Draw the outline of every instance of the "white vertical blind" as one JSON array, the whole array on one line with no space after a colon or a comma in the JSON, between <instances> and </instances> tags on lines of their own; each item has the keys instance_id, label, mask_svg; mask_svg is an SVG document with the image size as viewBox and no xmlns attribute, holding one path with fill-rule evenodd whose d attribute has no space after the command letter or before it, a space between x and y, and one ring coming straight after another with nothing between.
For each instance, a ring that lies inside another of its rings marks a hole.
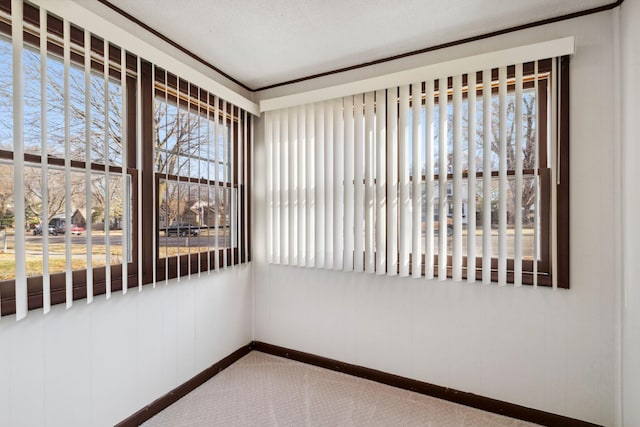
<instances>
[{"instance_id":1,"label":"white vertical blind","mask_svg":"<svg viewBox=\"0 0 640 427\"><path fill-rule=\"evenodd\" d=\"M298 266L305 266L307 253L306 238L306 205L307 203L306 196L306 116L305 107L303 106L297 110L297 151L298 155L297 162L297 198L298 202L297 209L298 209L297 216L298 222L297 226L298 258Z\"/></svg>"},{"instance_id":2,"label":"white vertical blind","mask_svg":"<svg viewBox=\"0 0 640 427\"><path fill-rule=\"evenodd\" d=\"M557 167L551 166L551 182L552 182L550 202L551 214L551 237L552 241L556 241L558 232L557 225L557 200L556 185L558 182L559 176ZM557 97L559 93L559 80L557 77L557 62L555 58L552 62L551 101L550 109L551 111L550 117L556 117L559 113L559 106ZM548 139L551 143L549 154L549 160L551 165L557 165L558 158L559 154L558 149L558 122L553 119L550 128L551 135ZM558 266L558 262L557 253L554 251L551 255L551 269L552 273L557 272ZM557 274L552 274L552 285L553 289L557 289L558 285Z\"/></svg>"},{"instance_id":3,"label":"white vertical blind","mask_svg":"<svg viewBox=\"0 0 640 427\"><path fill-rule=\"evenodd\" d=\"M142 275L144 274L143 267L143 238L142 227L138 227L137 237L138 239L137 251L138 255L138 265L137 269L138 281L138 289L141 293L143 284ZM142 144L136 143L136 162L138 173L138 185L137 189L138 193L138 200L140 200L143 192L142 167ZM136 129L137 141L142 141L142 118L143 112L142 97L136 96ZM157 275L157 234L154 232L151 239L152 243L152 279L153 287L156 287ZM136 66L136 94L142 93L142 62L140 57L137 57ZM156 184L156 180L153 180L152 193L152 200L153 206L157 206ZM138 214L137 216L138 224L142 224L143 214L142 206L138 206ZM156 231L157 227L156 215L153 215L152 222L152 229ZM153 132L152 137L154 141L157 140L157 126L153 126ZM155 81L155 70L152 66L152 81ZM87 208L87 212L91 211Z\"/></svg>"},{"instance_id":4,"label":"white vertical blind","mask_svg":"<svg viewBox=\"0 0 640 427\"><path fill-rule=\"evenodd\" d=\"M417 278L421 276L422 272L422 258L423 254L422 247L422 190L423 186L422 175L422 139L423 133L422 114L422 82L412 84L411 114L412 130L411 138L412 144L412 164L411 168L412 186L412 244L411 248L412 260L412 277Z\"/></svg>"},{"instance_id":5,"label":"white vertical blind","mask_svg":"<svg viewBox=\"0 0 640 427\"><path fill-rule=\"evenodd\" d=\"M127 149L128 151L127 130L127 91L126 62L126 50L121 48L120 66L121 84L121 151L122 161L121 182L122 202L123 206L122 231L122 290L123 294L127 294L128 284L128 265L129 243L129 217L125 204L128 199L127 194L129 189L127 181L128 177L127 172L128 162Z\"/></svg>"},{"instance_id":6,"label":"white vertical blind","mask_svg":"<svg viewBox=\"0 0 640 427\"><path fill-rule=\"evenodd\" d=\"M40 33L40 71L41 75L40 88L41 109L40 113L41 125L41 153L48 153L48 125L47 80L48 76L47 59L47 25L48 21L47 16L47 11L42 7L39 13ZM42 240L43 268L42 270L43 280L43 310L45 314L49 312L51 307L51 298L50 294L51 286L49 271L49 227L41 226ZM41 170L41 178L42 200L41 224L48 224L48 208L49 203L48 184L48 155L46 160L43 158ZM91 272L87 271L87 302L90 303L93 299L93 284ZM87 247L88 261L91 256L90 246ZM85 32L85 56L87 51L86 36L89 32ZM88 86L85 76L85 91ZM87 142L90 140L87 135ZM90 188L88 181L87 187Z\"/></svg>"},{"instance_id":7,"label":"white vertical blind","mask_svg":"<svg viewBox=\"0 0 640 427\"><path fill-rule=\"evenodd\" d=\"M404 85L399 88L398 144L399 166L399 228L398 232L399 248L399 275L405 277L409 275L409 259L411 248L411 220L410 173L409 169L411 164L409 160L410 144L409 115L409 109L410 105L409 96L409 85Z\"/></svg>"},{"instance_id":8,"label":"white vertical blind","mask_svg":"<svg viewBox=\"0 0 640 427\"><path fill-rule=\"evenodd\" d=\"M378 90L375 95L375 134L376 156L376 171L375 175L376 183L376 273L380 275L386 274L387 247L386 232L387 228L386 219L386 207L387 203L386 186L386 127L385 123L386 119L386 91L382 90Z\"/></svg>"},{"instance_id":9,"label":"white vertical blind","mask_svg":"<svg viewBox=\"0 0 640 427\"><path fill-rule=\"evenodd\" d=\"M84 32L84 87L85 95L84 99L85 107L85 158L86 164L91 164L91 158L91 81L91 34L87 31ZM92 173L90 167L85 170L85 204L87 213L92 212ZM92 254L93 250L92 239L92 221L88 220L85 225L86 233L86 258L87 266L92 266ZM91 303L94 297L93 280L93 269L89 268L87 271L87 303ZM46 90L43 94L42 99L46 99ZM41 53L43 39L41 33ZM46 223L46 215L42 223ZM43 207L48 205L43 202ZM41 20L43 14L41 9ZM43 243L47 240L43 238ZM43 148L43 153L46 152ZM44 47L46 50L46 43Z\"/></svg>"},{"instance_id":10,"label":"white vertical blind","mask_svg":"<svg viewBox=\"0 0 640 427\"><path fill-rule=\"evenodd\" d=\"M499 248L498 257L498 283L501 285L506 285L507 269L507 199L508 196L507 191L507 71L506 67L499 67L499 74L499 150L498 154L499 160L499 223L498 244Z\"/></svg>"},{"instance_id":11,"label":"white vertical blind","mask_svg":"<svg viewBox=\"0 0 640 427\"><path fill-rule=\"evenodd\" d=\"M453 76L453 192L453 238L452 269L453 281L462 281L462 263L463 259L462 248L462 222L463 218L462 205L462 197L463 193L462 180L462 160L463 154L462 137L462 75Z\"/></svg>"},{"instance_id":12,"label":"white vertical blind","mask_svg":"<svg viewBox=\"0 0 640 427\"><path fill-rule=\"evenodd\" d=\"M334 225L334 212L333 208L335 188L334 187L334 149L334 101L327 101L325 105L324 130L325 146L325 170L331 173L326 173L322 172L325 178L325 198L324 202L325 212L324 218L325 222L324 232L325 230L325 268L329 269L333 269L334 257L334 235L333 231Z\"/></svg>"},{"instance_id":13,"label":"white vertical blind","mask_svg":"<svg viewBox=\"0 0 640 427\"><path fill-rule=\"evenodd\" d=\"M111 264L110 229L110 219L108 213L111 213L110 202L110 158L109 149L110 139L108 122L110 124L109 112L110 108L104 108L104 157L105 166L104 183L105 192L104 203L104 229L105 251L105 269L106 297L108 300L111 296ZM109 42L104 39L103 48L104 52L103 59L103 77L104 105L110 105L109 72L110 74Z\"/></svg>"},{"instance_id":14,"label":"white vertical blind","mask_svg":"<svg viewBox=\"0 0 640 427\"><path fill-rule=\"evenodd\" d=\"M371 273L375 272L376 253L375 252L375 215L376 211L375 166L375 151L376 147L375 130L375 95L372 91L365 94L364 104L365 112L364 122L365 166L365 204L364 208L365 226L365 266L366 272Z\"/></svg>"},{"instance_id":15,"label":"white vertical blind","mask_svg":"<svg viewBox=\"0 0 640 427\"><path fill-rule=\"evenodd\" d=\"M227 120L227 114L229 106L226 100L222 100L222 149L224 190L224 204L225 222L223 227L224 233L224 243L222 267L225 269L229 266L230 260L230 254L232 246L232 230L230 226L230 217L228 214L232 201L231 193L233 189L229 184L231 177L230 151L233 149L229 143L229 128L232 124ZM286 182L287 174L283 179L286 193ZM284 241L286 238L286 227L281 226L285 233ZM286 121L283 126L286 136ZM289 169L286 166L283 168L285 172ZM178 273L178 281L180 277L180 273ZM283 164L286 165L286 158Z\"/></svg>"},{"instance_id":16,"label":"white vertical blind","mask_svg":"<svg viewBox=\"0 0 640 427\"><path fill-rule=\"evenodd\" d=\"M447 246L449 221L448 212L448 131L448 78L444 77L439 79L438 96L438 104L439 108L438 113L438 139L439 143L438 154L438 178L439 185L438 192L438 276L439 280L444 280L447 278L448 250Z\"/></svg>"},{"instance_id":17,"label":"white vertical blind","mask_svg":"<svg viewBox=\"0 0 640 427\"><path fill-rule=\"evenodd\" d=\"M315 236L316 223L315 218L316 207L315 204L315 188L316 184L315 175L315 164L314 159L316 159L315 136L314 132L315 128L315 106L312 104L307 104L305 110L305 136L306 140L305 149L305 163L306 203L305 209L306 211L306 226L305 230L306 252L306 267L314 267L316 264Z\"/></svg>"},{"instance_id":18,"label":"white vertical blind","mask_svg":"<svg viewBox=\"0 0 640 427\"><path fill-rule=\"evenodd\" d=\"M315 129L314 136L315 158L315 181L314 186L315 210L315 267L320 268L325 268L325 180L325 170L327 170L325 162L325 141L324 132L325 126L324 122L325 112L325 103L319 103L314 106L314 121Z\"/></svg>"},{"instance_id":19,"label":"white vertical blind","mask_svg":"<svg viewBox=\"0 0 640 427\"><path fill-rule=\"evenodd\" d=\"M72 252L71 225L71 201L72 196L71 189L71 145L69 142L71 139L71 101L70 65L70 38L71 32L69 20L63 20L63 41L64 69L63 73L64 125L65 153L64 169L65 191L64 223L65 231L65 250L66 266L65 270L66 286L66 307L70 308L73 304Z\"/></svg>"},{"instance_id":20,"label":"white vertical blind","mask_svg":"<svg viewBox=\"0 0 640 427\"><path fill-rule=\"evenodd\" d=\"M333 140L334 144L333 151L334 158L333 169L335 175L333 199L333 246L334 250L333 269L338 270L342 270L344 266L344 217L345 211L344 200L345 176L344 153L344 130L343 99L336 99L333 103ZM351 169L354 166L350 165Z\"/></svg>"},{"instance_id":21,"label":"white vertical blind","mask_svg":"<svg viewBox=\"0 0 640 427\"><path fill-rule=\"evenodd\" d=\"M288 255L289 265L298 265L298 242L297 237L298 217L298 205L299 201L297 191L298 156L297 127L297 115L294 108L288 108L287 113L288 160L289 164L287 200L288 198L288 210L289 220L285 223L288 227Z\"/></svg>"},{"instance_id":22,"label":"white vertical blind","mask_svg":"<svg viewBox=\"0 0 640 427\"><path fill-rule=\"evenodd\" d=\"M298 185L312 186L288 203L310 203L309 194L314 196L315 226L307 233L314 233L317 258L314 266L340 270L417 277L474 281L481 271L482 282L522 285L525 275L535 274L538 262L539 219L531 237L530 215L539 213L538 201L525 212L524 193L529 178L538 198L539 190L530 152L537 156L539 138L531 136L538 131L537 109L523 110L537 98L538 77L548 79L549 74L539 77L535 63L520 64L461 73L371 92L296 107L300 118L310 108L314 108L313 121L306 119L305 133L314 137L313 143L306 141L305 148L314 152L313 158L305 157L305 168L314 167L315 186L308 180ZM266 130L283 126L276 110L265 114ZM285 137L268 134L267 145L286 143ZM557 147L548 150L550 156L557 156ZM275 176L286 172L267 169Z\"/></svg>"},{"instance_id":23,"label":"white vertical blind","mask_svg":"<svg viewBox=\"0 0 640 427\"><path fill-rule=\"evenodd\" d=\"M355 160L355 149L354 144L357 144L354 132L354 99L351 95L343 99L344 111L344 132L343 136L344 156L344 191L343 195L344 217L343 229L344 237L343 268L346 271L354 271L354 213L358 206L358 200L354 201L355 193L355 187L360 187L356 181L354 184L354 175L357 179L357 170L362 175L361 171L362 169Z\"/></svg>"},{"instance_id":24,"label":"white vertical blind","mask_svg":"<svg viewBox=\"0 0 640 427\"><path fill-rule=\"evenodd\" d=\"M386 257L387 261L387 275L394 276L398 274L398 124L397 120L398 114L398 88L387 89L387 200L387 253Z\"/></svg>"},{"instance_id":25,"label":"white vertical blind","mask_svg":"<svg viewBox=\"0 0 640 427\"><path fill-rule=\"evenodd\" d=\"M277 195L275 182L278 175L274 168L276 155L274 137L274 125L277 126L277 122L271 117L278 113L272 111L265 113L264 125L265 149L267 158L266 167L266 194L267 216L266 238L265 242L266 246L266 258L268 263L274 263L276 258L275 235L274 230L276 229L275 224L277 220L277 212L274 200Z\"/></svg>"},{"instance_id":26,"label":"white vertical blind","mask_svg":"<svg viewBox=\"0 0 640 427\"><path fill-rule=\"evenodd\" d=\"M365 229L365 224L367 220L365 216L365 148L363 95L356 95L354 98L354 111L353 115L354 121L353 135L354 153L354 195L353 199L355 204L352 223L354 240L353 253L354 251L354 270L358 272L364 271ZM345 127L345 138L350 134ZM345 231L349 229L345 225ZM347 168L344 173L347 174ZM351 177L350 174L347 183Z\"/></svg>"},{"instance_id":27,"label":"white vertical blind","mask_svg":"<svg viewBox=\"0 0 640 427\"><path fill-rule=\"evenodd\" d=\"M468 73L468 180L468 187L467 198L468 202L467 217L468 230L467 241L467 279L469 283L474 283L476 279L475 267L476 251L476 164L477 160L476 141L476 98L477 94L476 87L477 81L475 72Z\"/></svg>"},{"instance_id":28,"label":"white vertical blind","mask_svg":"<svg viewBox=\"0 0 640 427\"><path fill-rule=\"evenodd\" d=\"M25 210L24 185L22 185L24 176L24 88L23 65L23 0L12 0L11 4L14 21L12 27L12 39L13 43L12 50L13 94L13 132L14 168L14 212L19 213ZM16 320L26 317L28 308L26 266L26 244L24 231L26 227L24 215L14 215L15 221L15 282Z\"/></svg>"},{"instance_id":29,"label":"white vertical blind","mask_svg":"<svg viewBox=\"0 0 640 427\"><path fill-rule=\"evenodd\" d=\"M523 175L523 136L522 121L523 85L523 69L522 64L516 64L515 69L515 139L514 147L515 161L515 175L514 228L514 286L522 286L522 217Z\"/></svg>"},{"instance_id":30,"label":"white vertical blind","mask_svg":"<svg viewBox=\"0 0 640 427\"><path fill-rule=\"evenodd\" d=\"M211 134L211 119L212 121L211 112L212 108L207 108L205 120L206 124L206 136L207 156L206 155L207 165L212 165L211 150L211 145L212 141ZM207 271L210 276L211 272L211 232L209 228L207 235L206 241L207 247ZM210 209L212 203L211 190L207 188L207 194L206 198L207 202L207 209ZM206 178L208 182L211 182L212 176L211 177L212 167L206 167ZM209 93L206 93L206 101L207 105L210 105L212 101ZM207 225L211 226L210 214L207 214ZM156 137L154 129L154 138ZM214 166L215 162L213 162Z\"/></svg>"},{"instance_id":31,"label":"white vertical blind","mask_svg":"<svg viewBox=\"0 0 640 427\"><path fill-rule=\"evenodd\" d=\"M435 261L434 222L434 166L435 162L434 147L435 106L434 102L435 90L433 81L429 80L425 82L425 125L425 171L426 175L425 186L425 253L425 277L431 280L434 276Z\"/></svg>"},{"instance_id":32,"label":"white vertical blind","mask_svg":"<svg viewBox=\"0 0 640 427\"><path fill-rule=\"evenodd\" d=\"M491 194L492 178L489 172L492 170L491 159L492 148L491 146L492 106L490 81L491 83L491 70L484 70L482 79L483 83L483 144L483 192L482 199L483 203L482 210L483 214L482 219L483 237L482 241L483 245L482 256L482 280L484 284L488 284L492 281L491 263L492 245L491 232L492 213L491 204Z\"/></svg>"}]
</instances>

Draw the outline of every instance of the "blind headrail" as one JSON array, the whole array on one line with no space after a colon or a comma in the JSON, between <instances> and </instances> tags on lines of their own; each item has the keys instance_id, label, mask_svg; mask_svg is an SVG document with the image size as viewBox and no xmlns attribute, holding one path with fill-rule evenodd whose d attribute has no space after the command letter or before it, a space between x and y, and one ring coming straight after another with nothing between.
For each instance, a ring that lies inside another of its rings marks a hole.
<instances>
[{"instance_id":1,"label":"blind headrail","mask_svg":"<svg viewBox=\"0 0 640 427\"><path fill-rule=\"evenodd\" d=\"M393 87L410 84L418 80L430 80L437 79L442 76L453 76L472 70L480 70L539 60L547 58L571 55L575 52L575 40L573 36L557 39L495 51L428 65L357 81L284 96L260 100L259 104L261 113L274 110L312 103Z\"/></svg>"}]
</instances>

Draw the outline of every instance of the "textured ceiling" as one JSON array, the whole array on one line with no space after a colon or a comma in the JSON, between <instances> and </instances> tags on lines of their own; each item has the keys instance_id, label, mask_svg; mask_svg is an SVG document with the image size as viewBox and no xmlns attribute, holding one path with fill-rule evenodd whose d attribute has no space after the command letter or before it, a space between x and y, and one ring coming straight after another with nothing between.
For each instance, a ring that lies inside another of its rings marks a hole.
<instances>
[{"instance_id":1,"label":"textured ceiling","mask_svg":"<svg viewBox=\"0 0 640 427\"><path fill-rule=\"evenodd\" d=\"M108 0L113 4L230 75L252 89L387 57L443 43L584 10L612 3L612 0L446 0L299 0ZM75 0L79 4L90 5L99 0Z\"/></svg>"}]
</instances>

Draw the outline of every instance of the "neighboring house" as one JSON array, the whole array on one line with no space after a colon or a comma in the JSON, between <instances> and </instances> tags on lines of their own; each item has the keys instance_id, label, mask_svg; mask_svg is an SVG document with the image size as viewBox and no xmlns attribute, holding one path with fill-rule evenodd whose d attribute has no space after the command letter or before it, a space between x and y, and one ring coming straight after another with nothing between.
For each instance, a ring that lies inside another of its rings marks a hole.
<instances>
[{"instance_id":1,"label":"neighboring house","mask_svg":"<svg viewBox=\"0 0 640 427\"><path fill-rule=\"evenodd\" d=\"M71 217L71 223L79 226L84 227L86 226L86 209L76 209Z\"/></svg>"}]
</instances>

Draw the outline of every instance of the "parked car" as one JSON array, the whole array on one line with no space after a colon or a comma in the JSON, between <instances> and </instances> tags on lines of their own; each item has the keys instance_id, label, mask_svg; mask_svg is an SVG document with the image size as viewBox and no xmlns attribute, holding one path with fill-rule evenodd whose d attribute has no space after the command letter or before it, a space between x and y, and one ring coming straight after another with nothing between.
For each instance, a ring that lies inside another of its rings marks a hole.
<instances>
[{"instance_id":1,"label":"parked car","mask_svg":"<svg viewBox=\"0 0 640 427\"><path fill-rule=\"evenodd\" d=\"M39 224L34 228L33 233L34 236L38 235L42 235L43 229L43 224ZM59 231L56 227L52 225L48 225L48 234L51 235L55 236L57 235ZM62 233L64 233L64 230L62 230Z\"/></svg>"},{"instance_id":2,"label":"parked car","mask_svg":"<svg viewBox=\"0 0 640 427\"><path fill-rule=\"evenodd\" d=\"M168 228L165 231L168 236L174 235L185 236L191 235L192 236L198 236L200 231L199 227L186 223L175 223Z\"/></svg>"},{"instance_id":3,"label":"parked car","mask_svg":"<svg viewBox=\"0 0 640 427\"><path fill-rule=\"evenodd\" d=\"M79 236L81 233L85 231L86 230L82 227L74 224L71 224L71 226L70 231L72 235L75 234Z\"/></svg>"}]
</instances>

